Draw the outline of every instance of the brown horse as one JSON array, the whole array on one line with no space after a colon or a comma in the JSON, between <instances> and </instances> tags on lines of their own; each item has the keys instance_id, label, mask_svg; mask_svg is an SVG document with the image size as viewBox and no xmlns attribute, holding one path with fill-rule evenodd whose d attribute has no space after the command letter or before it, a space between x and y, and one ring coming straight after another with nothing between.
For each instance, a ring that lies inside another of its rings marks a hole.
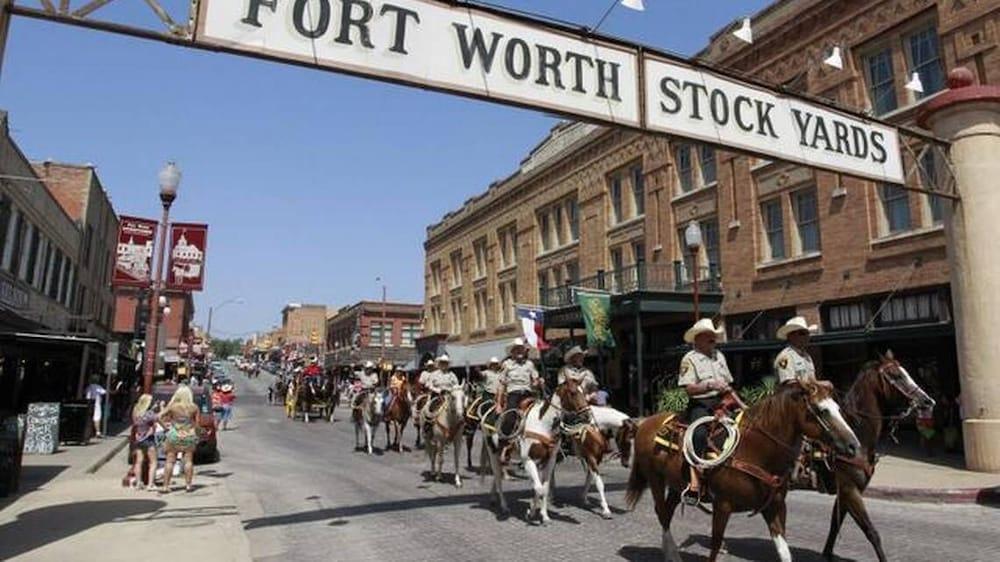
<instances>
[{"instance_id":1,"label":"brown horse","mask_svg":"<svg viewBox=\"0 0 1000 562\"><path fill-rule=\"evenodd\" d=\"M562 430L573 446L575 455L580 461L586 475L582 496L582 502L586 507L591 484L595 485L598 491L602 518L611 520L612 514L606 499L604 482L600 470L605 454L609 451L608 441L595 422L592 411L585 392L573 379L568 379L560 389L560 395L563 411ZM626 420L619 432L623 432L625 427L632 427L631 420Z\"/></svg>"},{"instance_id":2,"label":"brown horse","mask_svg":"<svg viewBox=\"0 0 1000 562\"><path fill-rule=\"evenodd\" d=\"M874 548L880 562L886 560L879 535L868 515L862 496L873 475L876 462L876 446L887 423L903 418L914 408L934 407L935 402L920 387L894 357L890 350L876 361L865 364L841 404L847 420L859 438L862 448L857 458L834 457L834 474L837 498L832 511L830 528L823 554L827 559L834 560L833 549L845 516L848 512L862 530Z\"/></svg>"},{"instance_id":3,"label":"brown horse","mask_svg":"<svg viewBox=\"0 0 1000 562\"><path fill-rule=\"evenodd\" d=\"M832 384L816 383L780 390L747 410L740 425L741 438L731 458L726 463L705 472L703 482L713 494L713 517L710 562L717 561L729 517L734 512L760 512L767 524L781 562L791 562L791 554L785 538L787 478L797 458L803 436L828 442L840 452L853 456L860 447L858 440L839 412L839 408L832 398ZM676 560L681 559L669 528L674 512L688 483L688 467L680 450L660 446L653 440L671 413L661 413L644 419L639 423L634 444L634 459L627 487L626 504L633 509L646 487L650 488L663 534L664 556Z\"/></svg>"},{"instance_id":4,"label":"brown horse","mask_svg":"<svg viewBox=\"0 0 1000 562\"><path fill-rule=\"evenodd\" d=\"M386 432L386 450L390 449L394 447L398 452L402 453L401 437L409 421L411 414L411 405L409 401L409 384L404 382L395 395L391 398L388 406L385 410L383 416ZM390 441L390 426L393 431L393 437Z\"/></svg>"}]
</instances>

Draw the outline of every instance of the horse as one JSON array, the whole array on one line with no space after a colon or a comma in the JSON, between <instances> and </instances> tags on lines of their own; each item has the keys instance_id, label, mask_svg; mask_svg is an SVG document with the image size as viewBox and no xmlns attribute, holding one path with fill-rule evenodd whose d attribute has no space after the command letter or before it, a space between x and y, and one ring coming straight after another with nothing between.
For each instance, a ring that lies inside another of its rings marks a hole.
<instances>
[{"instance_id":1,"label":"horse","mask_svg":"<svg viewBox=\"0 0 1000 562\"><path fill-rule=\"evenodd\" d=\"M710 562L715 562L722 547L725 529L732 512L762 513L781 561L790 562L792 558L785 537L786 508L785 499L788 489L788 476L799 454L803 437L829 442L840 452L852 456L860 449L859 441L841 414L839 407L832 397L833 387L828 383L806 383L782 389L746 410L740 423L740 439L732 455L725 463L705 472L702 484L712 491L713 514ZM670 524L687 483L689 470L680 447L663 447L654 440L662 428L675 424L676 414L666 412L647 417L639 422L634 443L634 457L627 485L626 505L633 509L647 487L651 490L656 512L661 526L664 555L669 559L681 560L670 530Z\"/></svg>"},{"instance_id":2,"label":"horse","mask_svg":"<svg viewBox=\"0 0 1000 562\"><path fill-rule=\"evenodd\" d=\"M402 453L401 437L409 421L411 414L411 406L409 400L409 392L408 383L404 383L397 393L391 400L388 407L385 411L383 418L385 424L386 436L386 450L395 447L398 452ZM393 429L394 437L390 442L390 426Z\"/></svg>"},{"instance_id":3,"label":"horse","mask_svg":"<svg viewBox=\"0 0 1000 562\"><path fill-rule=\"evenodd\" d=\"M426 431L425 440L425 447L430 463L430 472L435 481L442 481L441 471L444 461L444 451L449 442L452 446L454 455L454 485L460 489L462 485L459 470L460 444L465 417L466 399L464 390L460 387L456 387L449 392L443 394L443 401L435 412L429 412L429 416L425 420L425 425L421 430Z\"/></svg>"},{"instance_id":4,"label":"horse","mask_svg":"<svg viewBox=\"0 0 1000 562\"><path fill-rule=\"evenodd\" d=\"M429 393L422 391L415 396L415 398L411 400L413 421L413 425L417 428L414 449L420 449L422 445L421 439L422 435L422 431L420 429L423 425L423 412L430 397Z\"/></svg>"},{"instance_id":5,"label":"horse","mask_svg":"<svg viewBox=\"0 0 1000 562\"><path fill-rule=\"evenodd\" d=\"M831 515L830 527L823 554L828 560L834 560L833 549L845 516L848 512L872 545L880 562L886 560L879 535L868 515L862 495L873 475L876 462L876 447L886 422L902 419L916 408L932 408L935 403L894 357L890 350L876 361L866 363L842 401L842 408L848 422L858 436L862 447L861 454L855 459L835 456L833 460L833 474L836 484L836 499Z\"/></svg>"},{"instance_id":6,"label":"horse","mask_svg":"<svg viewBox=\"0 0 1000 562\"><path fill-rule=\"evenodd\" d=\"M334 422L334 413L340 401L341 395L341 387L334 376L330 376L325 379L324 384L320 390L326 405L326 409L324 413L330 423Z\"/></svg>"},{"instance_id":7,"label":"horse","mask_svg":"<svg viewBox=\"0 0 1000 562\"><path fill-rule=\"evenodd\" d=\"M553 484L552 478L562 436L559 426L562 420L564 395L568 398L565 384L557 388L555 393L548 400L532 402L523 416L523 430L519 438L510 443L519 459L523 461L525 470L532 482L533 496L528 516L529 519L538 516L542 525L548 525L551 520L548 514L548 506L550 490ZM505 516L510 513L503 491L502 483L504 478L503 466L500 458L501 448L501 439L498 431L502 423L498 418L495 429L483 423L483 443L490 464L493 481L490 494L495 493L499 503L500 516ZM481 479L485 479L485 472L481 472Z\"/></svg>"},{"instance_id":8,"label":"horse","mask_svg":"<svg viewBox=\"0 0 1000 562\"><path fill-rule=\"evenodd\" d=\"M474 446L475 434L480 429L481 423L480 411L484 411L492 408L495 404L494 400L487 398L478 398L471 401L466 409L464 430L466 450L466 458L467 462L466 467L469 471L473 471L472 456ZM475 389L467 383L465 389L467 396L474 394L483 397L483 392L481 388ZM481 446L480 451L480 470L484 469L486 462L486 455L485 451Z\"/></svg>"},{"instance_id":9,"label":"horse","mask_svg":"<svg viewBox=\"0 0 1000 562\"><path fill-rule=\"evenodd\" d=\"M575 456L579 459L586 476L582 494L582 502L586 507L591 484L596 485L599 496L602 518L611 519L612 515L606 499L604 482L599 468L608 449L608 443L602 427L597 420L596 407L588 404L585 393L574 380L568 379L564 385L564 391L560 396L564 413L561 425L562 431L572 444ZM619 431L623 423L629 418L623 413L624 419L614 420L619 418L602 411L602 420L607 430ZM612 410L603 406L601 410Z\"/></svg>"},{"instance_id":10,"label":"horse","mask_svg":"<svg viewBox=\"0 0 1000 562\"><path fill-rule=\"evenodd\" d=\"M374 430L380 422L383 414L383 403L380 392L371 389L370 391L364 391L359 395L361 399L357 401L357 395L352 401L352 416L355 426L355 450L363 449L359 442L359 434L363 429L365 436L365 444L363 448L369 456L374 452L372 447Z\"/></svg>"},{"instance_id":11,"label":"horse","mask_svg":"<svg viewBox=\"0 0 1000 562\"><path fill-rule=\"evenodd\" d=\"M301 412L305 423L309 423L312 410L314 405L322 402L321 388L313 377L305 377L299 386L296 401L296 411ZM325 411L323 416L325 418Z\"/></svg>"}]
</instances>

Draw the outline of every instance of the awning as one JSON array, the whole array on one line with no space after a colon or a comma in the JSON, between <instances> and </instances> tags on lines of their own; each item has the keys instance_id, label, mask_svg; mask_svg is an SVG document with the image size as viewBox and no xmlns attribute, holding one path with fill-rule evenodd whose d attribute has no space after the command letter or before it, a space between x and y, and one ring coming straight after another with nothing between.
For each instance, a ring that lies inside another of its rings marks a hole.
<instances>
[{"instance_id":1,"label":"awning","mask_svg":"<svg viewBox=\"0 0 1000 562\"><path fill-rule=\"evenodd\" d=\"M935 323L893 327L882 327L869 330L857 330L823 333L812 336L810 344L816 346L828 346L849 344L891 341L905 339L917 339L947 337L954 337L954 326L950 323ZM724 351L778 351L785 346L786 342L775 339L769 340L743 340L720 342L720 348Z\"/></svg>"},{"instance_id":2,"label":"awning","mask_svg":"<svg viewBox=\"0 0 1000 562\"><path fill-rule=\"evenodd\" d=\"M443 351L450 357L452 367L477 366L487 365L491 357L503 358L506 354L506 346L509 341L508 339L504 339L467 345L454 344L448 343L443 346Z\"/></svg>"}]
</instances>

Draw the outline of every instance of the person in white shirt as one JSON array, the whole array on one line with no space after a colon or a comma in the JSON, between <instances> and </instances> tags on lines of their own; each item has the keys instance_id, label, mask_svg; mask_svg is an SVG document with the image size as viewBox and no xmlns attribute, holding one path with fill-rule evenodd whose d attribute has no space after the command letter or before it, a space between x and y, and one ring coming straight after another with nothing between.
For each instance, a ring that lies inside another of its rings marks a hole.
<instances>
[{"instance_id":1,"label":"person in white shirt","mask_svg":"<svg viewBox=\"0 0 1000 562\"><path fill-rule=\"evenodd\" d=\"M93 411L92 420L96 437L102 438L101 422L103 417L103 406L104 396L108 393L99 383L99 378L95 376L91 379L91 383L86 387L85 394L85 398L93 403Z\"/></svg>"},{"instance_id":2,"label":"person in white shirt","mask_svg":"<svg viewBox=\"0 0 1000 562\"><path fill-rule=\"evenodd\" d=\"M787 321L777 332L777 338L789 342L787 346L779 353L775 360L774 367L780 384L785 384L807 382L815 382L817 378L814 363L807 349L811 333L817 332L817 325L808 325L804 317L798 316Z\"/></svg>"}]
</instances>

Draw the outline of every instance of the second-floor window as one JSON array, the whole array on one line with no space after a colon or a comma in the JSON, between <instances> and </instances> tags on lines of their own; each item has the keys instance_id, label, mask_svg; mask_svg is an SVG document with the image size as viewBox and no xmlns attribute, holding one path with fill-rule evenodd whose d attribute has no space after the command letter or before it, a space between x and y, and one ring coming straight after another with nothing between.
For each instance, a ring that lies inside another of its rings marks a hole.
<instances>
[{"instance_id":1,"label":"second-floor window","mask_svg":"<svg viewBox=\"0 0 1000 562\"><path fill-rule=\"evenodd\" d=\"M450 258L451 266L451 272L452 288L461 287L463 283L462 260L462 254L460 250L452 253Z\"/></svg>"},{"instance_id":2,"label":"second-floor window","mask_svg":"<svg viewBox=\"0 0 1000 562\"><path fill-rule=\"evenodd\" d=\"M431 264L431 294L434 295L440 294L441 290L441 262L435 262Z\"/></svg>"},{"instance_id":3,"label":"second-floor window","mask_svg":"<svg viewBox=\"0 0 1000 562\"><path fill-rule=\"evenodd\" d=\"M400 345L403 347L414 347L416 344L416 340L420 337L421 329L420 324L403 324L401 332L401 341Z\"/></svg>"},{"instance_id":4,"label":"second-floor window","mask_svg":"<svg viewBox=\"0 0 1000 562\"><path fill-rule=\"evenodd\" d=\"M517 257L516 246L517 242L516 225L511 224L498 230L497 234L500 257L500 269L503 270L509 267L516 265Z\"/></svg>"},{"instance_id":5,"label":"second-floor window","mask_svg":"<svg viewBox=\"0 0 1000 562\"><path fill-rule=\"evenodd\" d=\"M474 243L475 271L477 280L487 275L487 241L485 237L478 240Z\"/></svg>"},{"instance_id":6,"label":"second-floor window","mask_svg":"<svg viewBox=\"0 0 1000 562\"><path fill-rule=\"evenodd\" d=\"M514 322L514 317L515 313L514 309L516 302L516 281L510 280L498 284L498 323L501 325L506 325Z\"/></svg>"},{"instance_id":7,"label":"second-floor window","mask_svg":"<svg viewBox=\"0 0 1000 562\"><path fill-rule=\"evenodd\" d=\"M913 92L917 100L944 89L945 84L945 78L943 66L940 59L939 40L936 27L930 26L908 36L904 41L907 51L910 73L916 72L919 76L923 87L923 92Z\"/></svg>"},{"instance_id":8,"label":"second-floor window","mask_svg":"<svg viewBox=\"0 0 1000 562\"><path fill-rule=\"evenodd\" d=\"M815 188L807 188L795 192L791 194L792 205L797 229L797 236L795 254L799 255L820 252L820 234L816 192Z\"/></svg>"},{"instance_id":9,"label":"second-floor window","mask_svg":"<svg viewBox=\"0 0 1000 562\"><path fill-rule=\"evenodd\" d=\"M714 147L706 145L694 145L686 143L676 143L674 147L673 154L679 189L679 194L685 193L711 185L717 181L716 155Z\"/></svg>"},{"instance_id":10,"label":"second-floor window","mask_svg":"<svg viewBox=\"0 0 1000 562\"><path fill-rule=\"evenodd\" d=\"M548 212L542 212L539 218L539 229L540 240L543 252L548 251L553 248L552 239L551 224Z\"/></svg>"},{"instance_id":11,"label":"second-floor window","mask_svg":"<svg viewBox=\"0 0 1000 562\"><path fill-rule=\"evenodd\" d=\"M785 257L784 237L784 225L781 202L781 198L775 198L761 203L761 212L762 224L765 236L764 261L771 261L781 259Z\"/></svg>"},{"instance_id":12,"label":"second-floor window","mask_svg":"<svg viewBox=\"0 0 1000 562\"><path fill-rule=\"evenodd\" d=\"M889 235L908 230L911 228L909 201L908 192L900 186L889 184L883 184L878 187L884 224L883 235Z\"/></svg>"},{"instance_id":13,"label":"second-floor window","mask_svg":"<svg viewBox=\"0 0 1000 562\"><path fill-rule=\"evenodd\" d=\"M611 180L609 191L610 191L611 207L611 214L612 224L616 224L625 220L623 209L622 179L619 175L615 175Z\"/></svg>"},{"instance_id":14,"label":"second-floor window","mask_svg":"<svg viewBox=\"0 0 1000 562\"><path fill-rule=\"evenodd\" d=\"M474 318L475 322L474 329L479 330L485 329L487 324L487 294L485 290L479 290L474 295L475 316Z\"/></svg>"},{"instance_id":15,"label":"second-floor window","mask_svg":"<svg viewBox=\"0 0 1000 562\"><path fill-rule=\"evenodd\" d=\"M462 332L463 319L462 312L462 304L461 299L451 299L450 304L450 319L451 335L460 335Z\"/></svg>"},{"instance_id":16,"label":"second-floor window","mask_svg":"<svg viewBox=\"0 0 1000 562\"><path fill-rule=\"evenodd\" d=\"M699 154L699 161L702 183L704 185L708 185L717 182L715 147L707 145L700 145L698 150Z\"/></svg>"},{"instance_id":17,"label":"second-floor window","mask_svg":"<svg viewBox=\"0 0 1000 562\"><path fill-rule=\"evenodd\" d=\"M892 48L886 47L864 57L864 68L868 84L869 98L873 112L877 115L881 115L896 109L898 105L896 96L892 60Z\"/></svg>"},{"instance_id":18,"label":"second-floor window","mask_svg":"<svg viewBox=\"0 0 1000 562\"><path fill-rule=\"evenodd\" d=\"M566 206L567 210L567 215L569 226L569 232L571 241L579 241L579 208L577 200L574 198L569 200Z\"/></svg>"},{"instance_id":19,"label":"second-floor window","mask_svg":"<svg viewBox=\"0 0 1000 562\"><path fill-rule=\"evenodd\" d=\"M645 192L643 171L641 165L634 165L631 170L632 190L635 212L636 216L641 216L645 214Z\"/></svg>"}]
</instances>

